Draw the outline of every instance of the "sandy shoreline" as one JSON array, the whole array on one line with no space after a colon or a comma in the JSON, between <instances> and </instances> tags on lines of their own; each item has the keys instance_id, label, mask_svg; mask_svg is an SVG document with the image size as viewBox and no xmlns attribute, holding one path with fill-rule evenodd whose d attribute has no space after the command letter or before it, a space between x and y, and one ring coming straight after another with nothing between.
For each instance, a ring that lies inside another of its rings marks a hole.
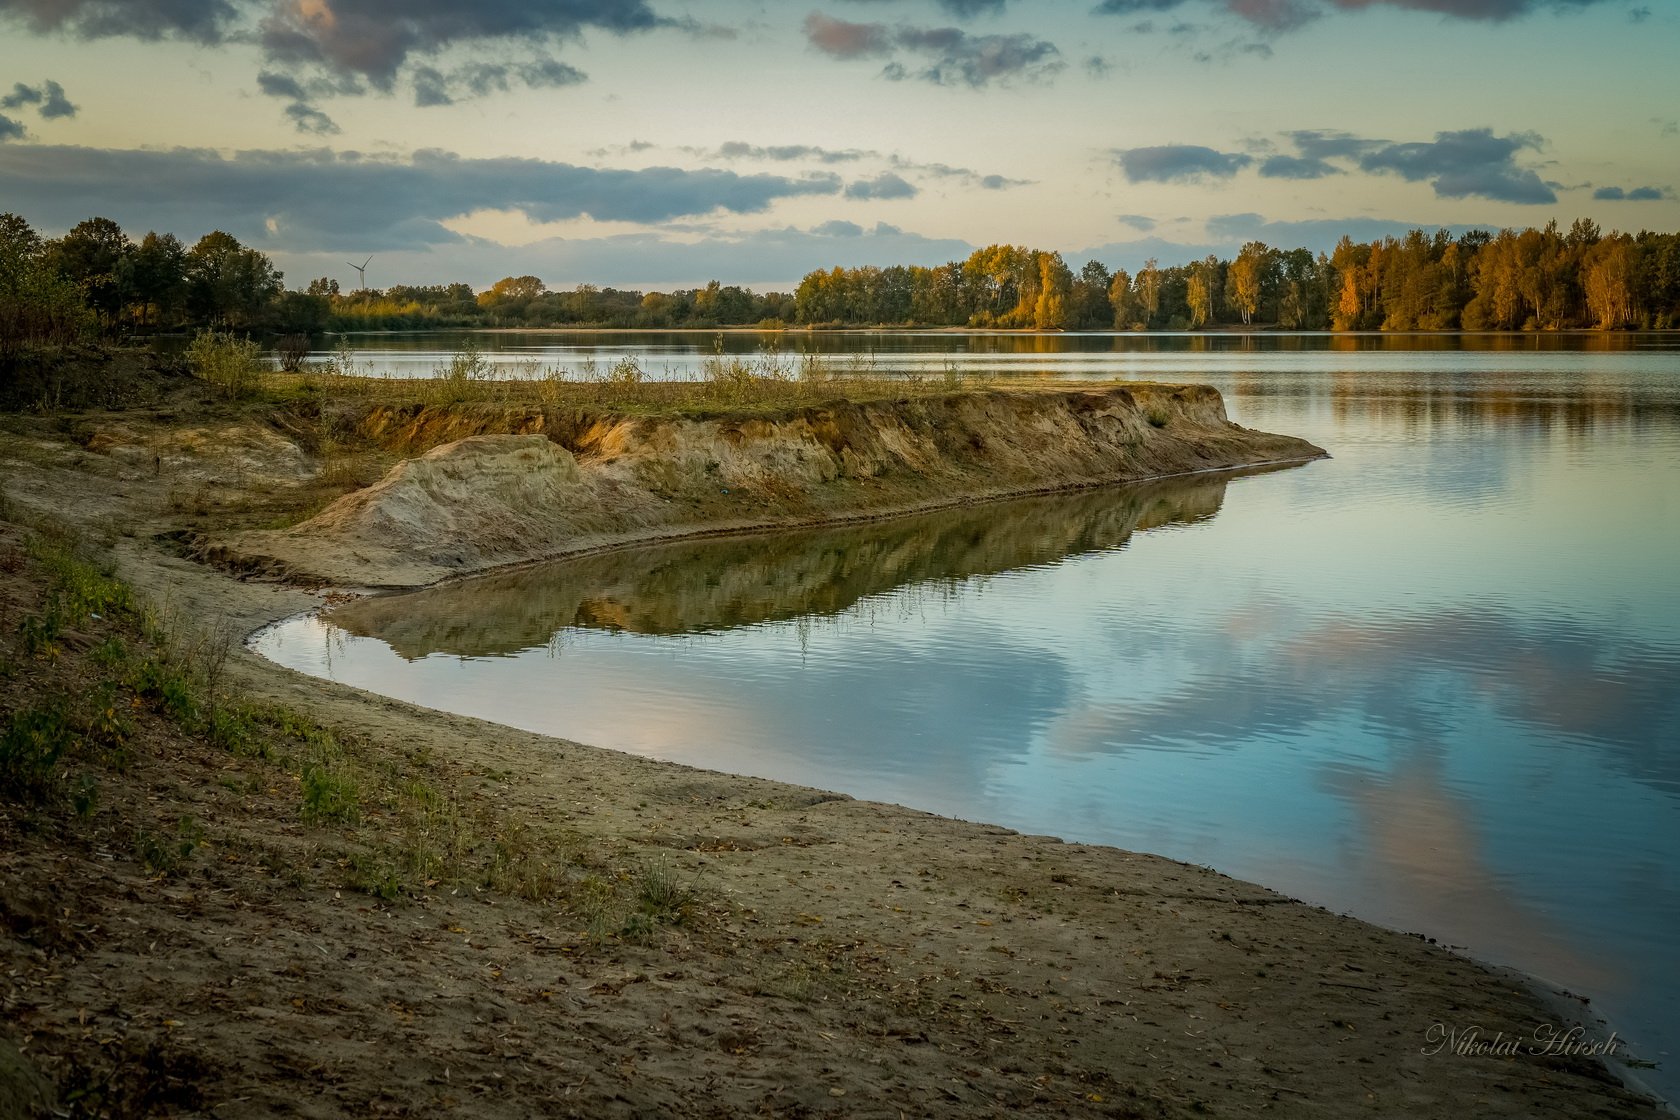
<instances>
[{"instance_id":1,"label":"sandy shoreline","mask_svg":"<svg viewBox=\"0 0 1680 1120\"><path fill-rule=\"evenodd\" d=\"M196 1086L176 1115L786 1115L1397 1116L1644 1117L1661 1111L1616 1084L1594 1056L1456 1052L1435 1044L1443 1030L1530 1039L1537 1028L1568 1025L1523 982L1409 936L1292 901L1263 888L1159 857L1038 837L790 785L656 762L426 709L281 670L240 647L227 660L227 686L246 699L302 709L398 770L423 757L448 770L473 801L507 817L560 827L628 865L657 861L707 900L696 924L648 941L594 943L544 903L476 891L425 891L389 902L348 892L331 882L330 833L280 816L263 825L294 847L300 868L289 878L239 862L220 862L209 879L155 879L120 852L20 845L0 856L8 903L0 928L8 1043L49 1066L117 1034L170 1055L170 1074ZM321 605L326 591L238 580L167 549L153 480L60 440L2 453L9 499L105 534L118 570L144 597L182 619L217 620L243 633ZM194 801L200 820L265 822L288 793L241 786L239 762L145 759L166 803ZM47 951L18 915L73 903L97 911Z\"/></svg>"}]
</instances>

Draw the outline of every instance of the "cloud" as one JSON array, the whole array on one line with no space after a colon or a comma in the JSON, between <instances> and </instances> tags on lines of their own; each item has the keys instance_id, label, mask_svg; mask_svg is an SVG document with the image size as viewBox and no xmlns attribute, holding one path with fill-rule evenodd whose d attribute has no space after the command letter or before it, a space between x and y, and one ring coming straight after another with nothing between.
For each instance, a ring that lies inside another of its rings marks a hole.
<instances>
[{"instance_id":1,"label":"cloud","mask_svg":"<svg viewBox=\"0 0 1680 1120\"><path fill-rule=\"evenodd\" d=\"M24 138L27 134L26 128L19 122L0 113L0 143L11 140Z\"/></svg>"},{"instance_id":2,"label":"cloud","mask_svg":"<svg viewBox=\"0 0 1680 1120\"><path fill-rule=\"evenodd\" d=\"M884 172L870 180L857 180L846 186L844 193L846 198L858 200L889 200L913 198L919 193L913 185L901 177L891 172Z\"/></svg>"},{"instance_id":3,"label":"cloud","mask_svg":"<svg viewBox=\"0 0 1680 1120\"><path fill-rule=\"evenodd\" d=\"M1150 232L1156 228L1157 223L1154 219L1144 215L1136 214L1122 214L1117 216L1117 220L1141 232Z\"/></svg>"},{"instance_id":4,"label":"cloud","mask_svg":"<svg viewBox=\"0 0 1680 1120\"><path fill-rule=\"evenodd\" d=\"M1670 189L1651 186L1646 186L1624 190L1620 187L1610 186L1595 190L1593 196L1594 200L1656 201L1669 197Z\"/></svg>"},{"instance_id":5,"label":"cloud","mask_svg":"<svg viewBox=\"0 0 1680 1120\"><path fill-rule=\"evenodd\" d=\"M1023 33L1000 35L972 35L956 27L928 28L903 25L892 27L878 23L851 23L812 11L803 24L809 45L835 59L890 58L881 75L891 80L921 80L942 85L964 85L978 89L996 81L1004 84L1013 79L1043 80L1065 67L1054 44ZM908 63L893 56L921 56Z\"/></svg>"},{"instance_id":6,"label":"cloud","mask_svg":"<svg viewBox=\"0 0 1680 1120\"><path fill-rule=\"evenodd\" d=\"M811 270L893 263L932 265L966 258L976 247L962 240L930 238L880 222L871 229L836 219L808 229L778 228L735 234L712 234L696 240L672 237L663 230L595 238L557 238L513 247L473 239L448 245L410 247L381 255L388 268L417 284L464 281L483 288L503 276L529 274L545 277L584 277L603 286L665 290L699 286L714 278L764 289L789 291ZM275 263L293 277L324 275L343 267L343 254L324 251L315 253L275 252Z\"/></svg>"},{"instance_id":7,"label":"cloud","mask_svg":"<svg viewBox=\"0 0 1680 1120\"><path fill-rule=\"evenodd\" d=\"M1008 0L937 0L938 6L959 18L971 18L981 15L995 15L1003 13ZM854 3L891 2L891 0L850 0Z\"/></svg>"},{"instance_id":8,"label":"cloud","mask_svg":"<svg viewBox=\"0 0 1680 1120\"><path fill-rule=\"evenodd\" d=\"M1433 141L1391 144L1376 148L1359 158L1359 166L1369 172L1394 172L1409 181L1429 180L1438 198L1480 197L1521 204L1548 204L1557 202L1557 195L1531 170L1516 166L1514 158L1522 150L1541 148L1544 139L1535 133L1517 133L1502 137L1495 136L1489 128L1439 132Z\"/></svg>"},{"instance_id":9,"label":"cloud","mask_svg":"<svg viewBox=\"0 0 1680 1120\"><path fill-rule=\"evenodd\" d=\"M804 27L808 43L813 47L835 58L846 60L888 54L892 49L892 38L887 26L876 23L853 23L828 17L819 12L812 12L805 18Z\"/></svg>"},{"instance_id":10,"label":"cloud","mask_svg":"<svg viewBox=\"0 0 1680 1120\"><path fill-rule=\"evenodd\" d=\"M841 183L837 176L741 175L727 170L657 167L634 170L591 168L533 159L504 158L472 159L433 149L397 159L326 151L245 151L230 157L196 149L138 150L52 146L0 147L0 195L47 226L70 226L90 213L108 214L123 224L180 231L223 228L260 247L335 251L350 244L370 251L440 245L462 240L441 223L484 209L517 210L539 223L589 216L597 220L652 223L716 212L758 213L785 197L839 194Z\"/></svg>"},{"instance_id":11,"label":"cloud","mask_svg":"<svg viewBox=\"0 0 1680 1120\"><path fill-rule=\"evenodd\" d=\"M1227 0L1226 5L1230 11L1264 31L1276 33L1296 29L1320 17L1324 12L1309 0Z\"/></svg>"},{"instance_id":12,"label":"cloud","mask_svg":"<svg viewBox=\"0 0 1680 1120\"><path fill-rule=\"evenodd\" d=\"M523 0L477 0L469 5L450 0L407 0L399 5L389 0L279 0L259 27L259 39L269 59L294 64L317 64L332 72L357 75L382 90L390 90L401 67L415 54L434 54L451 46L522 42L538 45L594 27L620 34L651 29L664 23L643 0L548 0L539 4Z\"/></svg>"},{"instance_id":13,"label":"cloud","mask_svg":"<svg viewBox=\"0 0 1680 1120\"><path fill-rule=\"evenodd\" d=\"M299 81L291 75L269 71L261 71L257 76L258 89L267 96L285 98L301 102L309 100L310 95Z\"/></svg>"},{"instance_id":14,"label":"cloud","mask_svg":"<svg viewBox=\"0 0 1680 1120\"><path fill-rule=\"evenodd\" d=\"M0 108L15 109L27 105L38 106L38 113L43 119L73 118L80 108L69 101L59 82L48 79L41 86L32 87L20 82L15 84L11 93L0 99Z\"/></svg>"},{"instance_id":15,"label":"cloud","mask_svg":"<svg viewBox=\"0 0 1680 1120\"><path fill-rule=\"evenodd\" d=\"M821 224L813 228L811 232L822 236L845 237L858 237L863 235L864 231L860 225L849 221L835 219Z\"/></svg>"},{"instance_id":16,"label":"cloud","mask_svg":"<svg viewBox=\"0 0 1680 1120\"><path fill-rule=\"evenodd\" d=\"M1207 179L1228 179L1253 162L1253 157L1239 153L1223 153L1207 147L1194 145L1168 145L1136 148L1116 152L1116 159L1128 182L1198 182Z\"/></svg>"},{"instance_id":17,"label":"cloud","mask_svg":"<svg viewBox=\"0 0 1680 1120\"><path fill-rule=\"evenodd\" d=\"M295 128L302 133L317 135L336 134L340 132L339 126L326 113L304 102L295 102L285 107L284 115L293 122Z\"/></svg>"},{"instance_id":18,"label":"cloud","mask_svg":"<svg viewBox=\"0 0 1680 1120\"><path fill-rule=\"evenodd\" d=\"M0 14L22 22L35 33L67 33L83 39L130 37L145 40L180 38L206 44L220 43L239 18L239 8L225 0L0 0Z\"/></svg>"},{"instance_id":19,"label":"cloud","mask_svg":"<svg viewBox=\"0 0 1680 1120\"><path fill-rule=\"evenodd\" d=\"M1282 155L1274 155L1264 159L1258 171L1262 177L1295 180L1312 180L1345 173L1323 159Z\"/></svg>"},{"instance_id":20,"label":"cloud","mask_svg":"<svg viewBox=\"0 0 1680 1120\"><path fill-rule=\"evenodd\" d=\"M850 162L877 156L876 152L858 149L847 149L839 150L804 144L759 146L740 141L727 141L718 147L713 154L715 158L732 159L750 158L777 161L789 161L813 159L823 163Z\"/></svg>"},{"instance_id":21,"label":"cloud","mask_svg":"<svg viewBox=\"0 0 1680 1120\"><path fill-rule=\"evenodd\" d=\"M1212 0L1213 6L1238 17L1267 33L1280 33L1296 29L1334 12L1348 12L1379 7L1434 13L1449 17L1475 21L1505 21L1543 10L1585 7L1610 0ZM1192 0L1103 0L1092 10L1095 14L1121 16L1176 10Z\"/></svg>"},{"instance_id":22,"label":"cloud","mask_svg":"<svg viewBox=\"0 0 1680 1120\"><path fill-rule=\"evenodd\" d=\"M1299 220L1268 220L1256 212L1214 215L1204 223L1208 234L1223 246L1238 247L1245 242L1257 240L1276 247L1288 249L1302 247L1317 252L1329 252L1344 234L1358 242L1371 242L1388 237L1401 238L1414 229L1434 229L1429 223L1357 217ZM1459 236L1478 226L1458 225L1446 227L1453 236Z\"/></svg>"},{"instance_id":23,"label":"cloud","mask_svg":"<svg viewBox=\"0 0 1680 1120\"><path fill-rule=\"evenodd\" d=\"M1325 160L1333 158L1355 159L1375 149L1386 146L1389 142L1385 140L1362 138L1346 132L1325 130L1293 130L1285 134L1303 158L1314 160Z\"/></svg>"}]
</instances>

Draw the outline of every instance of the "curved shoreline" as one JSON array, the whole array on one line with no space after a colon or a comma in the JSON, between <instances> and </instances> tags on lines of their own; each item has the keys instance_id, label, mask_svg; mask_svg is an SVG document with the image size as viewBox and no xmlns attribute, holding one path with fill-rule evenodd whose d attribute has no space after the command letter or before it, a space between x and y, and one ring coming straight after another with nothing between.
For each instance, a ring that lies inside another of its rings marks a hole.
<instances>
[{"instance_id":1,"label":"curved shoreline","mask_svg":"<svg viewBox=\"0 0 1680 1120\"><path fill-rule=\"evenodd\" d=\"M1159 857L1035 836L790 785L654 761L423 708L275 667L241 648L226 661L227 687L246 700L304 712L400 775L421 756L457 775L459 795L523 822L563 829L628 860L660 862L716 899L703 926L668 940L593 949L548 908L513 896L421 889L391 907L317 879L249 878L225 905L217 891L184 897L90 854L86 882L121 881L110 902L143 924L158 912L180 913L170 968L261 979L230 1009L226 983L153 983L147 937L104 950L78 973L106 1005L160 1018L178 1008L171 1031L208 1040L226 1061L206 1090L251 1112L303 1103L320 1115L371 1111L374 1103L437 1115L605 1114L788 1111L842 1115L947 1114L1229 1116L1437 1116L1465 1110L1508 1117L1649 1117L1656 1107L1606 1082L1604 1065L1581 1058L1429 1056L1421 1052L1432 1024L1461 1020L1525 1035L1555 1014L1511 979L1412 937L1293 901L1260 887ZM64 442L7 478L8 499L100 528L133 528L103 546L142 597L189 620L220 620L243 631L322 603L328 592L239 580L156 546L158 483ZM256 822L308 850L333 842L333 830L299 822L294 793L286 814ZM241 765L223 753L207 771L171 770L176 786L217 790L220 770ZM47 883L76 864L56 856ZM261 791L236 792L230 812Z\"/></svg>"},{"instance_id":2,"label":"curved shoreline","mask_svg":"<svg viewBox=\"0 0 1680 1120\"><path fill-rule=\"evenodd\" d=\"M1611 1022L1589 1009L1592 1001L1554 980L1437 940L1427 931L1377 923L1352 912L1282 894L1262 882L1232 878L1216 867L1192 863L1159 853L1048 833L1034 833L897 802L874 801L840 788L761 776L612 747L589 744L587 749L686 771L766 783L864 805L876 805L948 822L997 830L1029 840L1106 852L1124 858L1143 857L1265 892L1293 905L1374 926L1399 936L1417 939L1493 974L1509 977L1554 1016L1559 1030L1579 1030L1578 1052L1589 1055L1608 1076L1630 1092L1649 1098L1666 1115L1680 1116L1680 1108L1644 1081L1634 1067L1611 1058L1629 1043ZM1300 460L1186 472L1154 478L1050 487L1027 494L1012 493L958 498L923 509L878 511L834 518L816 525L792 526L774 524L713 528L596 545L571 552L451 576L425 587L330 589L326 593L373 591L379 596L439 588L529 568L653 546L712 538L760 536L785 531L882 521L942 509L1052 493L1067 493L1196 475L1225 474L1241 477L1313 461ZM341 604L332 602L264 621L244 636L244 649L279 669L305 678L356 690L360 688L273 661L258 650L258 638L277 627L305 618L318 619ZM1533 1036L1499 1039L1499 1046L1521 1044L1523 1053L1542 1054L1554 1038L1552 1025L1541 1023ZM419 703L388 692L373 692L389 702L474 722L487 718ZM563 734L487 720L492 725L564 745L581 742ZM1450 1027L1439 1041L1450 1052L1461 1037ZM1467 1052L1485 1039L1466 1035L1462 1039ZM1428 1036L1423 1049L1431 1049L1437 1040Z\"/></svg>"}]
</instances>

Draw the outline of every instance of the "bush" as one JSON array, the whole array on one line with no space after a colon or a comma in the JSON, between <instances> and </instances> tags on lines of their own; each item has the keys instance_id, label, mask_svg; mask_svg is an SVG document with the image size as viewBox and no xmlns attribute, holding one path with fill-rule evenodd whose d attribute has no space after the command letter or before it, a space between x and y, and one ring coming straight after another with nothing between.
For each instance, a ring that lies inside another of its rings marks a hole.
<instances>
[{"instance_id":1,"label":"bush","mask_svg":"<svg viewBox=\"0 0 1680 1120\"><path fill-rule=\"evenodd\" d=\"M0 734L0 789L21 800L42 801L50 794L61 758L75 745L77 737L62 699L55 699L45 704L14 712L4 732Z\"/></svg>"},{"instance_id":2,"label":"bush","mask_svg":"<svg viewBox=\"0 0 1680 1120\"><path fill-rule=\"evenodd\" d=\"M257 388L263 368L261 347L251 339L223 332L203 331L195 336L188 349L188 359L195 374L208 383L227 399L239 399L250 395Z\"/></svg>"}]
</instances>

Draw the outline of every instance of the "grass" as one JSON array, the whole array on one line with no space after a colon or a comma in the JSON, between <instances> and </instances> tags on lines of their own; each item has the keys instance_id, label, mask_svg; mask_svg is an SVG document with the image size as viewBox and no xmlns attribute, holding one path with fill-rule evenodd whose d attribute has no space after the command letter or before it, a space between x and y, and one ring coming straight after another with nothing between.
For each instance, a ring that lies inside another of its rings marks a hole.
<instances>
[{"instance_id":1,"label":"grass","mask_svg":"<svg viewBox=\"0 0 1680 1120\"><path fill-rule=\"evenodd\" d=\"M146 604L100 561L91 544L44 521L34 526L22 552L41 594L13 631L24 660L7 667L25 700L0 717L0 824L7 803L37 814L63 813L66 828L97 821L98 828L126 835L136 861L155 877L187 876L214 862L205 849L253 850L261 861L307 883L318 878L389 901L440 891L488 892L552 906L596 942L647 941L666 929L691 925L703 911L702 895L664 862L630 860L616 844L591 844L576 834L525 820L484 803L468 777L419 752L393 755L291 708L242 700L229 692L226 665L238 635L224 622L193 625ZM194 812L159 818L177 798L110 796L140 778L132 764L191 751L225 756L223 788L240 797L295 797L291 812L317 855L300 867L296 852L264 849L273 838L237 840L224 830L212 836Z\"/></svg>"},{"instance_id":2,"label":"grass","mask_svg":"<svg viewBox=\"0 0 1680 1120\"><path fill-rule=\"evenodd\" d=\"M858 403L935 395L994 382L990 377L968 377L948 370L939 378L883 375L869 356L838 358L765 349L752 356L724 355L720 341L715 353L703 361L699 378L683 381L655 379L630 356L605 367L588 358L572 367L527 367L519 377L502 377L473 342L455 354L429 378L380 378L368 376L346 348L322 368L300 373L266 373L260 378L261 396L273 405L312 397L345 406L398 408L471 404L592 410L635 415L711 415L721 411L763 412L844 402Z\"/></svg>"}]
</instances>

